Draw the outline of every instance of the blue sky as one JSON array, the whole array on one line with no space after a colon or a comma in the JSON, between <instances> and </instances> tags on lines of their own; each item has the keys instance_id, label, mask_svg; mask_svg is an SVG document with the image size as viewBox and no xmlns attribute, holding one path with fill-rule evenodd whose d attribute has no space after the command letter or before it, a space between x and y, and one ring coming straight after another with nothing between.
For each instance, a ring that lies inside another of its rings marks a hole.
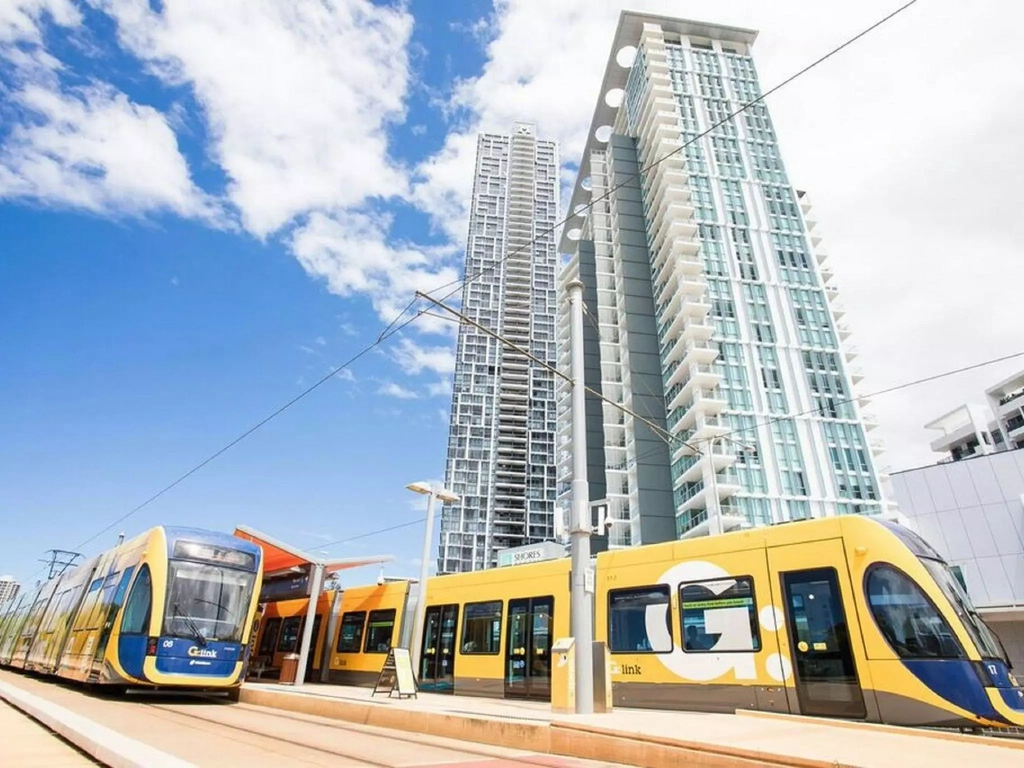
<instances>
[{"instance_id":1,"label":"blue sky","mask_svg":"<svg viewBox=\"0 0 1024 768\"><path fill-rule=\"evenodd\" d=\"M582 148L621 4L612 0L302 1L15 0L0 4L0 522L0 572L30 577L47 548L75 548L281 405L371 341L413 295L459 277L476 133L532 119L542 136L559 140L567 185ZM1016 350L1020 328L1010 304L988 307L986 324L950 323L950 317L972 317L994 274L1019 284L1020 218L1011 206L1022 153L1015 134L1024 101L1013 50L964 33L953 0L934 0L917 7L769 101L791 178L812 195L835 266L870 390ZM308 548L420 519L423 506L404 484L443 476L454 335L450 324L422 319L214 462L85 549L91 555L117 538L164 522L228 529L241 522ZM637 0L628 7L759 29L754 57L767 88L892 9L895 3L874 0L834 9L812 0L694 0L684 8L667 0ZM895 469L931 460L923 424L1004 376L1001 369L876 400ZM416 573L423 528L415 526L331 548L332 554L392 553L392 575ZM1008 9L976 9L979 30L1007 23ZM972 227L950 227L950 190L956 189L960 218ZM351 584L374 579L370 569L345 576Z\"/></svg>"}]
</instances>

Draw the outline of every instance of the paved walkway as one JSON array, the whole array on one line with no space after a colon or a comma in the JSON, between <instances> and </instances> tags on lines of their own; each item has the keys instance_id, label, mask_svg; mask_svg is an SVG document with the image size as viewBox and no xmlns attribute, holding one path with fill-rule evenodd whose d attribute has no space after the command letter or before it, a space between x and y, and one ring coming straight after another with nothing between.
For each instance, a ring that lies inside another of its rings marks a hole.
<instances>
[{"instance_id":1,"label":"paved walkway","mask_svg":"<svg viewBox=\"0 0 1024 768\"><path fill-rule=\"evenodd\" d=\"M19 711L0 700L0 766L15 768L79 768L85 766L93 767L98 764L64 742L50 731Z\"/></svg>"},{"instance_id":2,"label":"paved walkway","mask_svg":"<svg viewBox=\"0 0 1024 768\"><path fill-rule=\"evenodd\" d=\"M261 699L260 704L286 706L288 699L296 697L338 703L338 716L343 719L369 707L404 714L410 730L421 730L415 723L416 713L542 726L570 735L577 748L590 735L605 759L620 761L621 754L608 751L616 741L633 745L639 757L643 744L680 747L689 755L705 754L714 760L706 764L740 764L742 760L756 760L763 764L849 766L859 768L932 768L949 765L1021 768L1024 764L1024 742L869 724L752 713L723 714L617 709L613 713L585 716L553 716L547 703L469 698L422 693L415 699L389 699L383 695L371 696L371 689L309 684L299 687L247 683L244 690L273 695L272 699ZM574 752L578 757L594 757L594 751Z\"/></svg>"},{"instance_id":3,"label":"paved walkway","mask_svg":"<svg viewBox=\"0 0 1024 768\"><path fill-rule=\"evenodd\" d=\"M125 696L89 694L79 687L58 684L0 670L0 692L33 698L38 707L89 720L78 726L78 732L93 731L92 744L105 748L114 755L113 765L135 768L154 768L173 764L177 768L264 768L372 766L382 768L622 768L611 764L542 754L520 747L510 748L351 723L299 713L242 704L228 704L220 698L148 693ZM50 765L7 759L0 747L0 768ZM109 748L119 740L127 740L139 746L114 752ZM7 734L0 721L0 744ZM138 747L144 747L150 754L142 754Z\"/></svg>"}]
</instances>

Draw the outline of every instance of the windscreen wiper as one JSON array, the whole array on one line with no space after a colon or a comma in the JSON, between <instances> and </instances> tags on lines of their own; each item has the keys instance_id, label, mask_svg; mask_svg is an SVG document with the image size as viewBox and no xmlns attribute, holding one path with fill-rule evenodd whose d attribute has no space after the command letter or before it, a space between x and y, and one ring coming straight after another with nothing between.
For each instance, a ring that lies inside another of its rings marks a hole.
<instances>
[{"instance_id":1,"label":"windscreen wiper","mask_svg":"<svg viewBox=\"0 0 1024 768\"><path fill-rule=\"evenodd\" d=\"M207 644L207 640L202 634L198 626L192 618L181 610L179 604L175 601L173 608L176 617L183 619L187 627L192 631L197 642L204 648Z\"/></svg>"},{"instance_id":2,"label":"windscreen wiper","mask_svg":"<svg viewBox=\"0 0 1024 768\"><path fill-rule=\"evenodd\" d=\"M192 598L193 602L201 603L213 606L218 609L217 617L220 617L222 613L228 616L234 622L236 618L236 613L221 603L196 597ZM214 620L216 624L227 623L225 622L221 622L219 618ZM219 633L214 639L221 639Z\"/></svg>"}]
</instances>

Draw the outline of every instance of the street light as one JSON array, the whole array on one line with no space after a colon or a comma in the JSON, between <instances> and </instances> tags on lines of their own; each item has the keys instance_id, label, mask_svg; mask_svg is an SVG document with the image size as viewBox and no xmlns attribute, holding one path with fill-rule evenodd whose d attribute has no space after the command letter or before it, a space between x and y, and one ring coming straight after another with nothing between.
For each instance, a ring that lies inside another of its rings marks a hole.
<instances>
[{"instance_id":1,"label":"street light","mask_svg":"<svg viewBox=\"0 0 1024 768\"><path fill-rule=\"evenodd\" d=\"M708 459L710 467L710 484L709 491L714 500L714 515L712 515L710 505L706 505L708 512L708 536L724 533L724 523L722 518L721 505L717 492L717 484L716 480L717 472L714 462L714 448L716 439L726 440L739 446L744 453L756 453L755 447L731 438L726 435L708 437Z\"/></svg>"},{"instance_id":2,"label":"street light","mask_svg":"<svg viewBox=\"0 0 1024 768\"><path fill-rule=\"evenodd\" d=\"M435 488L429 482L415 482L406 486L407 489L419 494L428 496L426 526L425 530L421 564L420 581L420 593L416 611L410 650L412 658L412 666L418 680L421 674L420 665L421 643L419 642L422 634L425 617L427 588L428 570L431 548L434 517L434 501L436 497L443 502L454 502L459 501L459 496L449 490L442 488Z\"/></svg>"}]
</instances>

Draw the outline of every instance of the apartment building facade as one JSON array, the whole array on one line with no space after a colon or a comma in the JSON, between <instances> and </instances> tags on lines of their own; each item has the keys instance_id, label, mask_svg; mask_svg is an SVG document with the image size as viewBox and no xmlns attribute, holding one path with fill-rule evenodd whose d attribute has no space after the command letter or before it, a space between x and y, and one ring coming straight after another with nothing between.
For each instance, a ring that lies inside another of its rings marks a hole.
<instances>
[{"instance_id":1,"label":"apartment building facade","mask_svg":"<svg viewBox=\"0 0 1024 768\"><path fill-rule=\"evenodd\" d=\"M756 32L648 14L622 12L569 207L573 217L563 230L560 248L568 262L559 279L560 287L577 278L584 283L586 382L641 418L592 397L587 401L588 469L592 500L604 499L617 522L604 546L628 546L782 521L839 514L883 514L891 510L876 463L882 445L869 437L874 424L853 387L860 378L829 260L820 243L808 195L795 189L784 166L774 125L764 103L751 51ZM569 387L559 383L559 508L567 509L571 479ZM559 366L568 371L568 305L559 303Z\"/></svg>"},{"instance_id":2,"label":"apartment building facade","mask_svg":"<svg viewBox=\"0 0 1024 768\"><path fill-rule=\"evenodd\" d=\"M555 499L555 390L553 373L524 354L522 350L552 367L556 361L555 331L557 250L554 229L559 217L559 164L557 143L539 138L533 124L516 123L511 134L480 134L478 141L466 255L462 310L470 319L512 343L507 345L471 324L463 323L458 336L445 482L461 499L445 505L442 514L438 559L439 573L463 572L497 566L497 551L553 538Z\"/></svg>"}]
</instances>

